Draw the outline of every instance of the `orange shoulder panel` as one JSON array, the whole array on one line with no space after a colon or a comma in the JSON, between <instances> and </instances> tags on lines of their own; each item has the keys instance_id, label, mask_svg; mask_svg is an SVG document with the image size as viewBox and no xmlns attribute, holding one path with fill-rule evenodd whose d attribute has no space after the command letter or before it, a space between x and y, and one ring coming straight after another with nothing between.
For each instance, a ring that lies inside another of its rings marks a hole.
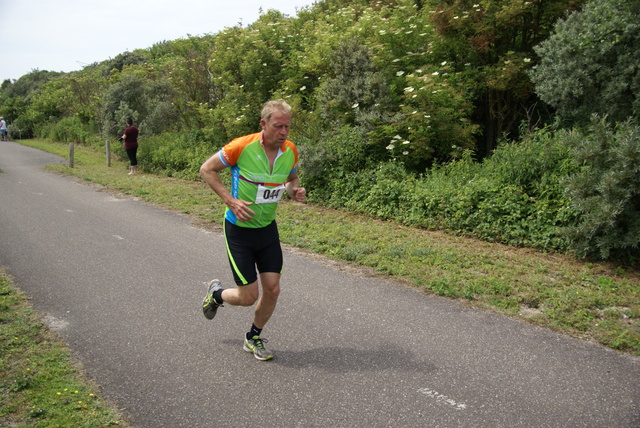
<instances>
[{"instance_id":1,"label":"orange shoulder panel","mask_svg":"<svg viewBox=\"0 0 640 428\"><path fill-rule=\"evenodd\" d=\"M258 133L246 135L246 136L236 138L227 144L221 149L221 153L225 161L229 166L235 166L244 148L249 144L261 138L261 132Z\"/></svg>"},{"instance_id":2,"label":"orange shoulder panel","mask_svg":"<svg viewBox=\"0 0 640 428\"><path fill-rule=\"evenodd\" d=\"M285 141L285 146L293 151L295 161L294 168L297 166L298 162L298 153L297 148L294 143L288 140Z\"/></svg>"}]
</instances>

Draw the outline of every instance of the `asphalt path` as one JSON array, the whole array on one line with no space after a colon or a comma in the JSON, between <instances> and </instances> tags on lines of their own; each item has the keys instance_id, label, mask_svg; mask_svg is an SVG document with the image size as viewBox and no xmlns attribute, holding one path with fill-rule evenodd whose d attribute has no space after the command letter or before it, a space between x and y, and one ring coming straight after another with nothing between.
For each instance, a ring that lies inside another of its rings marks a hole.
<instances>
[{"instance_id":1,"label":"asphalt path","mask_svg":"<svg viewBox=\"0 0 640 428\"><path fill-rule=\"evenodd\" d=\"M206 320L200 310L206 281L218 276L227 285L232 283L222 235L195 227L188 218L130 198L118 198L95 187L41 169L42 165L64 163L60 158L9 141L0 144L0 260L50 326L60 334L107 397L121 407L136 427L252 427L640 427L640 359L511 319L474 309L386 280L353 273L286 249L279 306L263 334L275 355L273 361L261 362L242 350L242 338L252 321L252 308L223 307L213 321Z\"/></svg>"}]
</instances>

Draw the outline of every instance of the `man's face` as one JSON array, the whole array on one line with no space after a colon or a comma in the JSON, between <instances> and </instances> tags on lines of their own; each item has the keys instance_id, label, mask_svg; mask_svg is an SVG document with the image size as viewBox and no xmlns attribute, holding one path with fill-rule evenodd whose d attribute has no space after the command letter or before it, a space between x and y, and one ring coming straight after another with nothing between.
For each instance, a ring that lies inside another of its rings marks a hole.
<instances>
[{"instance_id":1,"label":"man's face","mask_svg":"<svg viewBox=\"0 0 640 428\"><path fill-rule=\"evenodd\" d=\"M268 121L261 120L261 125L264 132L264 144L267 146L281 147L286 140L289 132L291 118L289 114L276 111L273 113Z\"/></svg>"}]
</instances>

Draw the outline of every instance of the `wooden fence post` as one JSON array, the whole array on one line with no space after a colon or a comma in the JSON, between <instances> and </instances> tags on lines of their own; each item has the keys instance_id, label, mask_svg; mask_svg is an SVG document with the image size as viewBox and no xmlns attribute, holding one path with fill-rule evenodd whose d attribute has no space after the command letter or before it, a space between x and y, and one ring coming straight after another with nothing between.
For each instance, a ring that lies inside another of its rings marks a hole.
<instances>
[{"instance_id":1,"label":"wooden fence post","mask_svg":"<svg viewBox=\"0 0 640 428\"><path fill-rule=\"evenodd\" d=\"M106 150L106 159L107 167L110 167L111 165L110 152L110 140L106 140L105 142Z\"/></svg>"},{"instance_id":2,"label":"wooden fence post","mask_svg":"<svg viewBox=\"0 0 640 428\"><path fill-rule=\"evenodd\" d=\"M69 144L69 167L72 168L74 167L74 143L72 142L70 143Z\"/></svg>"}]
</instances>

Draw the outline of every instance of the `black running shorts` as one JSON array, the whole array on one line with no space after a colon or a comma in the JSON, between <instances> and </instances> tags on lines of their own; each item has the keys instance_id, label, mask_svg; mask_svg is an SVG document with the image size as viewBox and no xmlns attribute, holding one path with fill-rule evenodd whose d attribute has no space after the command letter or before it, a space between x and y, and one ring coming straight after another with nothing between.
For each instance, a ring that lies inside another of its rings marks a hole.
<instances>
[{"instance_id":1,"label":"black running shorts","mask_svg":"<svg viewBox=\"0 0 640 428\"><path fill-rule=\"evenodd\" d=\"M264 228L247 228L236 226L225 219L224 233L229 261L237 286L250 284L257 281L256 266L259 273L271 272L282 273L283 257L276 220Z\"/></svg>"}]
</instances>

